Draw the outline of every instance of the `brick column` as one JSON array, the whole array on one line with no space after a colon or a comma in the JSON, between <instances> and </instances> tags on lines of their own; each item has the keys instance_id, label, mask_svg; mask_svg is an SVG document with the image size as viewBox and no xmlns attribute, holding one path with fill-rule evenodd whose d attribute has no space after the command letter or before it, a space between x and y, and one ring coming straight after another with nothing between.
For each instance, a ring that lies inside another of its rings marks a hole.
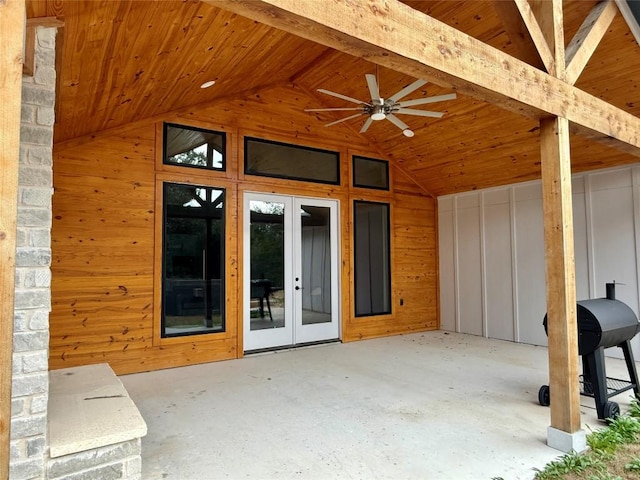
<instances>
[{"instance_id":1,"label":"brick column","mask_svg":"<svg viewBox=\"0 0 640 480\"><path fill-rule=\"evenodd\" d=\"M51 305L51 229L52 213L51 198L53 191L52 154L56 74L55 69L55 28L39 28L37 33L36 52L36 69L33 77L23 76L18 212L18 229L16 259L16 284L14 330L10 475L12 480L40 479L45 477L45 465L47 456L47 431L49 316Z\"/></svg>"}]
</instances>

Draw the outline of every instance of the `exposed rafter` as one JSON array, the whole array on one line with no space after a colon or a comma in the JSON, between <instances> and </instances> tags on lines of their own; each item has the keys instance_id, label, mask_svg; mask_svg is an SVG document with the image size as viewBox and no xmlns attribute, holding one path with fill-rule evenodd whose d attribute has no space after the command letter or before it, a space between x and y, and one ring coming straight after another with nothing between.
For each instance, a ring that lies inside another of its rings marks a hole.
<instances>
[{"instance_id":1,"label":"exposed rafter","mask_svg":"<svg viewBox=\"0 0 640 480\"><path fill-rule=\"evenodd\" d=\"M565 79L569 84L574 84L577 80L611 24L617 12L617 8L613 0L607 0L596 4L584 22L567 47L565 55L566 61L566 75Z\"/></svg>"},{"instance_id":2,"label":"exposed rafter","mask_svg":"<svg viewBox=\"0 0 640 480\"><path fill-rule=\"evenodd\" d=\"M519 58L525 62L542 70L546 68L537 49L534 44L528 29L516 4L514 1L495 0L492 3L494 9L500 19L510 41L517 49Z\"/></svg>"},{"instance_id":3,"label":"exposed rafter","mask_svg":"<svg viewBox=\"0 0 640 480\"><path fill-rule=\"evenodd\" d=\"M625 20L629 26L637 42L640 46L640 8L634 10L630 7L629 0L615 0L617 5L623 16Z\"/></svg>"},{"instance_id":4,"label":"exposed rafter","mask_svg":"<svg viewBox=\"0 0 640 480\"><path fill-rule=\"evenodd\" d=\"M514 0L523 21L527 28L531 38L545 66L547 72L553 71L554 67L554 54L550 47L548 40L539 23L528 0Z\"/></svg>"},{"instance_id":5,"label":"exposed rafter","mask_svg":"<svg viewBox=\"0 0 640 480\"><path fill-rule=\"evenodd\" d=\"M539 119L549 115L564 117L573 122L573 131L640 157L640 119L614 106L444 24L395 0L372 0L366 3L352 0L335 1L320 10L313 2L302 2L295 0L205 0L215 5L272 26L406 74L445 86L453 87L466 94L533 118Z\"/></svg>"}]
</instances>

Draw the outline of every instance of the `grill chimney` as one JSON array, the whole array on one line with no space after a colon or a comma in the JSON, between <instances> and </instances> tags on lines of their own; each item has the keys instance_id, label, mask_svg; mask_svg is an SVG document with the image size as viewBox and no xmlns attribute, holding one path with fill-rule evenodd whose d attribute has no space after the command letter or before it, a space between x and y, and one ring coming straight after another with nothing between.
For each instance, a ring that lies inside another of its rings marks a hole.
<instances>
[{"instance_id":1,"label":"grill chimney","mask_svg":"<svg viewBox=\"0 0 640 480\"><path fill-rule=\"evenodd\" d=\"M611 300L615 300L615 281L612 283L606 283L606 299Z\"/></svg>"}]
</instances>

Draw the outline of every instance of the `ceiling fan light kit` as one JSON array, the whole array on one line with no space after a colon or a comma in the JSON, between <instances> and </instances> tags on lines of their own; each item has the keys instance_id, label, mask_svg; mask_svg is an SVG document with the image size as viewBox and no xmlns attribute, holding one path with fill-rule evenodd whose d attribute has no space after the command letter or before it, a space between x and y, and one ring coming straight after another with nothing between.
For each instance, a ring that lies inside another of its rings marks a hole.
<instances>
[{"instance_id":1,"label":"ceiling fan light kit","mask_svg":"<svg viewBox=\"0 0 640 480\"><path fill-rule=\"evenodd\" d=\"M365 113L369 114L371 119L375 121L382 120L386 119L386 114L385 110L384 105L373 105L373 106L369 108L365 105Z\"/></svg>"},{"instance_id":2,"label":"ceiling fan light kit","mask_svg":"<svg viewBox=\"0 0 640 480\"><path fill-rule=\"evenodd\" d=\"M419 79L399 91L387 99L383 99L380 95L376 76L372 74L365 75L371 99L369 103L338 93L323 89L317 89L318 92L360 105L356 107L346 107L305 109L305 112L348 111L356 111L360 112L324 125L328 127L364 115L368 117L359 132L365 133L373 121L388 120L402 130L403 135L410 138L416 134L408 126L394 114L402 114L435 118L441 118L445 113L408 108L414 106L456 99L457 94L453 93L404 101L399 101L428 82Z\"/></svg>"}]
</instances>

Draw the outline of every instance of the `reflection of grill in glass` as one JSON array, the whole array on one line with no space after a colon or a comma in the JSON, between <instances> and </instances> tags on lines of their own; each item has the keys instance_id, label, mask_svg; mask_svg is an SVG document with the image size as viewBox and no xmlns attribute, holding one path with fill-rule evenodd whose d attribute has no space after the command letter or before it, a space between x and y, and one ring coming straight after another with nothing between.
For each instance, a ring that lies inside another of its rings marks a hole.
<instances>
[{"instance_id":1,"label":"reflection of grill in glass","mask_svg":"<svg viewBox=\"0 0 640 480\"><path fill-rule=\"evenodd\" d=\"M599 419L613 419L619 415L619 407L617 403L609 401L609 398L628 390L634 389L636 397L640 397L636 370L630 341L640 329L640 324L634 312L625 304L615 299L615 283L607 283L606 288L607 294L606 298L584 300L577 302L578 346L579 353L582 357L583 373L579 378L582 395L594 397ZM622 348L630 380L625 380L607 377L604 358L604 348L617 347ZM543 385L539 392L539 403L546 406L550 404L550 393L548 385ZM546 314L543 323L545 330L547 330L547 317Z\"/></svg>"}]
</instances>

